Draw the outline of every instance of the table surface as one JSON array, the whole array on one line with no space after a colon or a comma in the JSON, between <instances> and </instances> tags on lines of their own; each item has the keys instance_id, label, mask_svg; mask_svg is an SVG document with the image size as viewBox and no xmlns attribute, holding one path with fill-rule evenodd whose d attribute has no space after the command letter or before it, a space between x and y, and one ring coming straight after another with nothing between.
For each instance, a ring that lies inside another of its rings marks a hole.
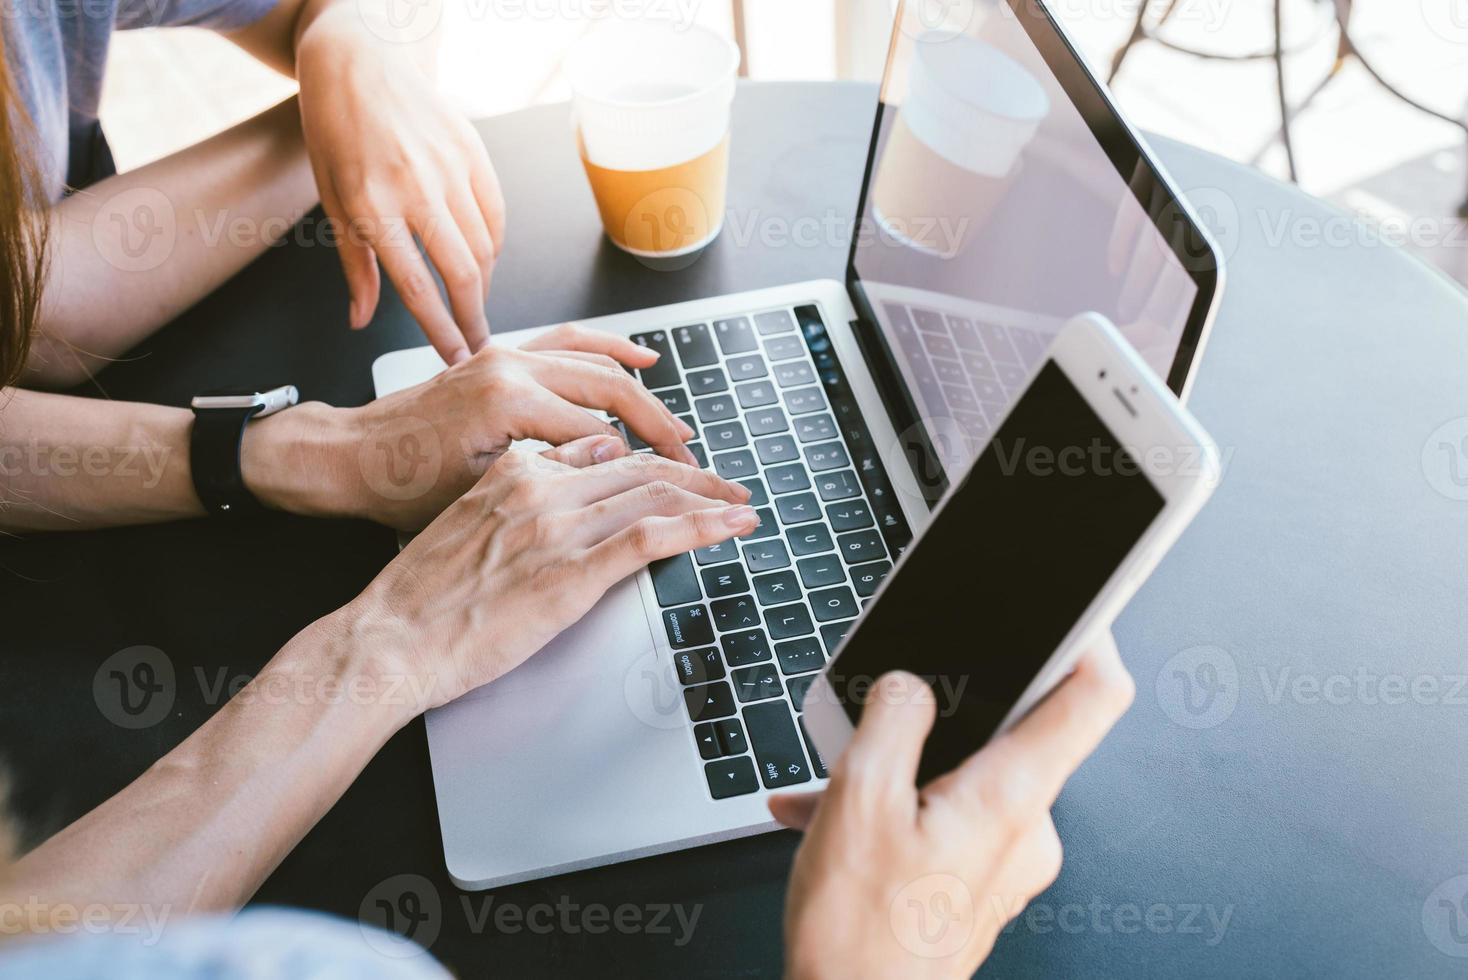
<instances>
[{"instance_id":1,"label":"table surface","mask_svg":"<svg viewBox=\"0 0 1468 980\"><path fill-rule=\"evenodd\" d=\"M1433 976L1457 973L1466 954L1468 781L1459 772L1468 734L1464 667L1468 612L1460 597L1468 552L1468 461L1468 303L1456 287L1298 191L1193 149L1160 141L1161 156L1213 218L1230 258L1230 285L1191 405L1225 452L1228 476L1213 501L1117 624L1118 641L1139 683L1137 705L1056 804L1068 856L1060 880L1003 936L985 973L1007 977ZM234 679L251 675L300 627L351 598L395 552L391 533L371 525L273 516L247 528L200 522L0 542L0 620L7 624L0 666L0 745L14 780L13 806L31 839L47 834L118 790L208 717ZM444 875L422 724L397 735L260 891L258 901L324 909L350 917L386 890L415 889L437 912L417 935L462 975L607 974L753 975L778 971L784 883L797 838L784 832L498 890L490 896L459 894ZM695 266L675 274L649 271L602 241L562 106L536 108L482 124L511 203L511 236L489 308L497 331L842 273L845 247L839 236L781 237L780 228L849 221L864 161L875 91L869 86L796 83L745 86L736 103L730 226ZM268 254L100 379L106 395L183 405L198 388L288 378L308 397L355 405L370 398L369 363L382 352L422 343L417 329L390 292L370 330L346 330L346 295L332 250L307 235ZM101 711L92 683L107 656L135 644L157 647L173 667L168 716L143 729L118 728ZM630 905L699 914L691 942L655 930L591 932L582 911ZM549 932L494 918L495 907L572 909Z\"/></svg>"}]
</instances>

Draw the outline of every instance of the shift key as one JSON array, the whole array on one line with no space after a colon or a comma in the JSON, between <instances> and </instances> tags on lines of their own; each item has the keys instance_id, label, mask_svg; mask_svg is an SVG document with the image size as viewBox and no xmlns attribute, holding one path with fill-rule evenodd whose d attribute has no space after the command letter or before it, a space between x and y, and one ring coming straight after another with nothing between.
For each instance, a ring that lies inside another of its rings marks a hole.
<instances>
[{"instance_id":1,"label":"shift key","mask_svg":"<svg viewBox=\"0 0 1468 980\"><path fill-rule=\"evenodd\" d=\"M811 775L790 710L783 700L747 706L744 710L745 723L757 762L757 768L765 788L775 789L810 781Z\"/></svg>"}]
</instances>

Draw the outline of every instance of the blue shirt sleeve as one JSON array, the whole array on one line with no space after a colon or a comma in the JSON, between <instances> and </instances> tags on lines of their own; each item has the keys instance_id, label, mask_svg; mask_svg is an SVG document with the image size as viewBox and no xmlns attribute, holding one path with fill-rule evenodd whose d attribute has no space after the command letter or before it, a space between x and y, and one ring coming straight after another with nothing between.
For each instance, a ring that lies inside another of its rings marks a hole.
<instances>
[{"instance_id":1,"label":"blue shirt sleeve","mask_svg":"<svg viewBox=\"0 0 1468 980\"><path fill-rule=\"evenodd\" d=\"M224 31L241 28L252 24L275 6L276 0L120 0L116 11L115 26L119 29L128 29L169 26L195 26Z\"/></svg>"}]
</instances>

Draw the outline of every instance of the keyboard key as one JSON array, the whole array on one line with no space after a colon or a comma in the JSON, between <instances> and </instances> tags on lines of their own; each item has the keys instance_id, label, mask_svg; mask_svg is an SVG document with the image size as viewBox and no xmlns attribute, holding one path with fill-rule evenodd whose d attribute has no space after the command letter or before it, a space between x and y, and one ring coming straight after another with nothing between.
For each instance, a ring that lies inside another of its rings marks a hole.
<instances>
[{"instance_id":1,"label":"keyboard key","mask_svg":"<svg viewBox=\"0 0 1468 980\"><path fill-rule=\"evenodd\" d=\"M660 606L674 606L695 602L702 598L692 564L687 555L683 554L650 563L650 572Z\"/></svg>"},{"instance_id":2,"label":"keyboard key","mask_svg":"<svg viewBox=\"0 0 1468 980\"><path fill-rule=\"evenodd\" d=\"M756 440L755 447L761 463L767 466L786 463L799 459L800 453L795 441L790 435L775 435Z\"/></svg>"},{"instance_id":3,"label":"keyboard key","mask_svg":"<svg viewBox=\"0 0 1468 980\"><path fill-rule=\"evenodd\" d=\"M801 559L797 564L801 579L807 589L814 589L844 583L845 573L842 565L836 555L827 555L818 557Z\"/></svg>"},{"instance_id":4,"label":"keyboard key","mask_svg":"<svg viewBox=\"0 0 1468 980\"><path fill-rule=\"evenodd\" d=\"M787 537L792 553L798 557L830 551L834 546L831 534L823 524L809 524L787 531Z\"/></svg>"},{"instance_id":5,"label":"keyboard key","mask_svg":"<svg viewBox=\"0 0 1468 980\"><path fill-rule=\"evenodd\" d=\"M713 619L720 632L729 632L748 629L760 625L761 621L758 607L752 596L745 595L737 597L721 599L712 603Z\"/></svg>"},{"instance_id":6,"label":"keyboard key","mask_svg":"<svg viewBox=\"0 0 1468 980\"><path fill-rule=\"evenodd\" d=\"M756 701L779 696L784 690L778 673L773 664L766 663L733 671L731 676L736 696L741 703Z\"/></svg>"},{"instance_id":7,"label":"keyboard key","mask_svg":"<svg viewBox=\"0 0 1468 980\"><path fill-rule=\"evenodd\" d=\"M723 679L725 675L724 666L718 650L712 647L695 650L681 651L675 654L674 661L675 670L681 683L685 686L704 684Z\"/></svg>"},{"instance_id":8,"label":"keyboard key","mask_svg":"<svg viewBox=\"0 0 1468 980\"><path fill-rule=\"evenodd\" d=\"M803 712L806 700L810 687L819 675L818 673L809 673L790 678L786 682L786 687L789 692L792 706L796 712ZM807 748L813 762L816 761L816 754L807 737L806 742ZM813 767L821 778L825 777L824 765ZM798 719L803 731L803 720Z\"/></svg>"},{"instance_id":9,"label":"keyboard key","mask_svg":"<svg viewBox=\"0 0 1468 980\"><path fill-rule=\"evenodd\" d=\"M811 619L810 613L802 602L769 608L766 612L766 623L771 638L775 640L787 640L793 637L804 636L814 632L815 626Z\"/></svg>"},{"instance_id":10,"label":"keyboard key","mask_svg":"<svg viewBox=\"0 0 1468 980\"><path fill-rule=\"evenodd\" d=\"M718 363L719 357L709 327L705 324L697 324L678 328L672 331L680 360L685 370L705 367Z\"/></svg>"},{"instance_id":11,"label":"keyboard key","mask_svg":"<svg viewBox=\"0 0 1468 980\"><path fill-rule=\"evenodd\" d=\"M929 355L935 358L946 358L952 360L956 360L958 356L957 350L950 337L940 334L929 334L924 337L925 344Z\"/></svg>"},{"instance_id":12,"label":"keyboard key","mask_svg":"<svg viewBox=\"0 0 1468 980\"><path fill-rule=\"evenodd\" d=\"M738 555L737 545L731 540L704 547L696 550L694 554L695 559L700 566L710 565L737 559Z\"/></svg>"},{"instance_id":13,"label":"keyboard key","mask_svg":"<svg viewBox=\"0 0 1468 980\"><path fill-rule=\"evenodd\" d=\"M756 511L759 521L754 530L744 535L740 536L739 540L746 541L752 541L772 537L779 533L779 528L776 522L774 511L768 508L760 508Z\"/></svg>"},{"instance_id":14,"label":"keyboard key","mask_svg":"<svg viewBox=\"0 0 1468 980\"><path fill-rule=\"evenodd\" d=\"M849 630L853 620L844 622L832 623L819 628L822 640L826 647L828 657L833 656L841 641Z\"/></svg>"},{"instance_id":15,"label":"keyboard key","mask_svg":"<svg viewBox=\"0 0 1468 980\"><path fill-rule=\"evenodd\" d=\"M803 361L791 361L777 364L774 370L774 376L777 383L781 388L789 388L802 385L810 385L816 380L811 366Z\"/></svg>"},{"instance_id":16,"label":"keyboard key","mask_svg":"<svg viewBox=\"0 0 1468 980\"><path fill-rule=\"evenodd\" d=\"M709 469L709 460L705 449L702 443L696 442L687 443L687 447L695 459L697 464L700 469Z\"/></svg>"},{"instance_id":17,"label":"keyboard key","mask_svg":"<svg viewBox=\"0 0 1468 980\"><path fill-rule=\"evenodd\" d=\"M915 307L910 308L913 320L920 330L928 332L945 332L944 320L941 314L934 311Z\"/></svg>"},{"instance_id":18,"label":"keyboard key","mask_svg":"<svg viewBox=\"0 0 1468 980\"><path fill-rule=\"evenodd\" d=\"M861 491L860 485L855 475L851 470L834 473L825 473L818 478L817 488L823 501L834 501L859 495Z\"/></svg>"},{"instance_id":19,"label":"keyboard key","mask_svg":"<svg viewBox=\"0 0 1468 980\"><path fill-rule=\"evenodd\" d=\"M745 316L715 321L713 325L714 332L721 350L726 356L758 350L758 341L749 321Z\"/></svg>"},{"instance_id":20,"label":"keyboard key","mask_svg":"<svg viewBox=\"0 0 1468 980\"><path fill-rule=\"evenodd\" d=\"M759 507L769 503L769 498L764 483L756 478L737 481L749 491L751 496L746 505L750 506Z\"/></svg>"},{"instance_id":21,"label":"keyboard key","mask_svg":"<svg viewBox=\"0 0 1468 980\"><path fill-rule=\"evenodd\" d=\"M996 364L1000 379L1009 392L1018 393L1024 389L1028 380L1028 374L1024 368L1016 364Z\"/></svg>"},{"instance_id":22,"label":"keyboard key","mask_svg":"<svg viewBox=\"0 0 1468 980\"><path fill-rule=\"evenodd\" d=\"M746 564L751 572L756 573L789 567L790 560L784 544L778 540L768 540L744 546L743 551Z\"/></svg>"},{"instance_id":23,"label":"keyboard key","mask_svg":"<svg viewBox=\"0 0 1468 980\"><path fill-rule=\"evenodd\" d=\"M826 402L820 390L816 388L807 388L784 392L784 400L787 408L792 415L799 415L822 410L826 408Z\"/></svg>"},{"instance_id":24,"label":"keyboard key","mask_svg":"<svg viewBox=\"0 0 1468 980\"><path fill-rule=\"evenodd\" d=\"M828 622L839 619L855 617L859 612L855 597L849 588L841 587L811 593L808 600L818 622Z\"/></svg>"},{"instance_id":25,"label":"keyboard key","mask_svg":"<svg viewBox=\"0 0 1468 980\"><path fill-rule=\"evenodd\" d=\"M837 538L840 553L848 564L858 564L886 557L880 535L874 530L866 530L842 535Z\"/></svg>"},{"instance_id":26,"label":"keyboard key","mask_svg":"<svg viewBox=\"0 0 1468 980\"><path fill-rule=\"evenodd\" d=\"M765 342L765 350L768 357L773 361L786 360L803 355L805 349L804 344L797 336L777 336L768 338Z\"/></svg>"},{"instance_id":27,"label":"keyboard key","mask_svg":"<svg viewBox=\"0 0 1468 980\"><path fill-rule=\"evenodd\" d=\"M771 653L764 633L759 629L737 633L727 634L720 639L725 661L731 669L771 659Z\"/></svg>"},{"instance_id":28,"label":"keyboard key","mask_svg":"<svg viewBox=\"0 0 1468 980\"><path fill-rule=\"evenodd\" d=\"M951 332L959 347L965 350L982 351L982 345L976 328L971 320L952 316L947 318Z\"/></svg>"},{"instance_id":29,"label":"keyboard key","mask_svg":"<svg viewBox=\"0 0 1468 980\"><path fill-rule=\"evenodd\" d=\"M812 742L802 718L799 722L800 730L811 761L813 772L817 778L824 779L828 777L828 771L824 760L816 746ZM804 690L801 690L801 705L797 706L796 711L803 710ZM792 688L792 702L796 694ZM803 686L808 688L808 684Z\"/></svg>"},{"instance_id":30,"label":"keyboard key","mask_svg":"<svg viewBox=\"0 0 1468 980\"><path fill-rule=\"evenodd\" d=\"M710 450L716 453L725 450L741 447L748 444L748 439L742 424L736 421L732 421L706 426L704 432L704 438Z\"/></svg>"},{"instance_id":31,"label":"keyboard key","mask_svg":"<svg viewBox=\"0 0 1468 980\"><path fill-rule=\"evenodd\" d=\"M684 688L685 703L691 720L697 722L735 715L736 707L732 693L727 683L723 681Z\"/></svg>"},{"instance_id":32,"label":"keyboard key","mask_svg":"<svg viewBox=\"0 0 1468 980\"><path fill-rule=\"evenodd\" d=\"M684 607L663 610L662 616L670 644L675 650L698 646L705 646L713 643L714 637L708 614L702 605L692 605Z\"/></svg>"},{"instance_id":33,"label":"keyboard key","mask_svg":"<svg viewBox=\"0 0 1468 980\"><path fill-rule=\"evenodd\" d=\"M754 586L757 598L762 605L773 605L800 598L801 593L795 575L792 571L787 570L756 576L754 580Z\"/></svg>"},{"instance_id":34,"label":"keyboard key","mask_svg":"<svg viewBox=\"0 0 1468 980\"><path fill-rule=\"evenodd\" d=\"M881 561L865 565L856 566L851 569L852 580L857 595L864 598L873 596L893 566L890 562Z\"/></svg>"},{"instance_id":35,"label":"keyboard key","mask_svg":"<svg viewBox=\"0 0 1468 980\"><path fill-rule=\"evenodd\" d=\"M672 388L655 393L669 411L676 415L684 415L691 411L688 395L682 388Z\"/></svg>"},{"instance_id":36,"label":"keyboard key","mask_svg":"<svg viewBox=\"0 0 1468 980\"><path fill-rule=\"evenodd\" d=\"M766 788L773 789L809 781L811 777L790 710L782 700L751 705L744 709L744 720L757 761L759 774Z\"/></svg>"},{"instance_id":37,"label":"keyboard key","mask_svg":"<svg viewBox=\"0 0 1468 980\"><path fill-rule=\"evenodd\" d=\"M638 373L643 384L650 389L664 388L679 384L681 379L671 343L666 333L661 331L634 335L630 338L634 343L657 352L661 355L658 362L647 368L640 369Z\"/></svg>"},{"instance_id":38,"label":"keyboard key","mask_svg":"<svg viewBox=\"0 0 1468 980\"><path fill-rule=\"evenodd\" d=\"M785 432L790 428L783 411L776 407L753 411L746 414L745 419L751 436L762 436Z\"/></svg>"},{"instance_id":39,"label":"keyboard key","mask_svg":"<svg viewBox=\"0 0 1468 980\"><path fill-rule=\"evenodd\" d=\"M737 755L748 751L748 744L740 721L736 717L714 721L712 725L720 747L724 755Z\"/></svg>"},{"instance_id":40,"label":"keyboard key","mask_svg":"<svg viewBox=\"0 0 1468 980\"><path fill-rule=\"evenodd\" d=\"M723 453L714 457L714 469L719 476L725 479L736 479L751 476L759 471L752 453L747 450L740 450L733 452Z\"/></svg>"},{"instance_id":41,"label":"keyboard key","mask_svg":"<svg viewBox=\"0 0 1468 980\"><path fill-rule=\"evenodd\" d=\"M780 310L756 315L755 322L760 335L771 335L794 330L796 326L794 319L788 311Z\"/></svg>"},{"instance_id":42,"label":"keyboard key","mask_svg":"<svg viewBox=\"0 0 1468 980\"><path fill-rule=\"evenodd\" d=\"M769 374L764 361L760 354L748 354L728 359L727 366L730 378L737 383L765 377Z\"/></svg>"},{"instance_id":43,"label":"keyboard key","mask_svg":"<svg viewBox=\"0 0 1468 980\"><path fill-rule=\"evenodd\" d=\"M825 659L818 641L813 636L776 644L775 649L782 671L787 675L804 673L817 670L824 666Z\"/></svg>"},{"instance_id":44,"label":"keyboard key","mask_svg":"<svg viewBox=\"0 0 1468 980\"><path fill-rule=\"evenodd\" d=\"M980 322L977 326L987 351L991 359L997 363L1019 364L1019 359L1003 327L990 323Z\"/></svg>"},{"instance_id":45,"label":"keyboard key","mask_svg":"<svg viewBox=\"0 0 1468 980\"><path fill-rule=\"evenodd\" d=\"M719 742L718 735L713 722L703 722L694 727L694 736L701 758L705 760L715 759L725 754Z\"/></svg>"},{"instance_id":46,"label":"keyboard key","mask_svg":"<svg viewBox=\"0 0 1468 980\"><path fill-rule=\"evenodd\" d=\"M735 418L738 412L733 397L727 393L706 398L700 399L695 403L699 421L706 424L723 421Z\"/></svg>"},{"instance_id":47,"label":"keyboard key","mask_svg":"<svg viewBox=\"0 0 1468 980\"><path fill-rule=\"evenodd\" d=\"M804 450L807 462L811 470L818 473L823 471L850 466L850 461L843 446L838 442L831 442L813 446L807 446ZM712 446L712 437L706 433L706 437Z\"/></svg>"},{"instance_id":48,"label":"keyboard key","mask_svg":"<svg viewBox=\"0 0 1468 980\"><path fill-rule=\"evenodd\" d=\"M705 767L706 777L712 797L717 800L743 795L757 791L758 785L753 764L746 755L707 763Z\"/></svg>"},{"instance_id":49,"label":"keyboard key","mask_svg":"<svg viewBox=\"0 0 1468 980\"><path fill-rule=\"evenodd\" d=\"M778 400L773 386L768 381L757 381L738 385L735 390L742 408L749 409L762 407L774 404Z\"/></svg>"},{"instance_id":50,"label":"keyboard key","mask_svg":"<svg viewBox=\"0 0 1468 980\"><path fill-rule=\"evenodd\" d=\"M701 568L699 573L708 596L712 598L721 598L748 592L749 584L743 566L736 561L731 563Z\"/></svg>"},{"instance_id":51,"label":"keyboard key","mask_svg":"<svg viewBox=\"0 0 1468 980\"><path fill-rule=\"evenodd\" d=\"M803 443L823 441L836 438L837 432L835 424L830 415L825 414L802 417L798 419L795 426L795 432L798 439Z\"/></svg>"},{"instance_id":52,"label":"keyboard key","mask_svg":"<svg viewBox=\"0 0 1468 980\"><path fill-rule=\"evenodd\" d=\"M834 530L839 533L871 527L874 522L871 512L865 501L858 498L830 505L825 510Z\"/></svg>"},{"instance_id":53,"label":"keyboard key","mask_svg":"<svg viewBox=\"0 0 1468 980\"><path fill-rule=\"evenodd\" d=\"M962 386L966 384L967 379L965 373L957 361L952 361L940 358L934 358L931 362L932 368L940 383L945 385Z\"/></svg>"},{"instance_id":54,"label":"keyboard key","mask_svg":"<svg viewBox=\"0 0 1468 980\"><path fill-rule=\"evenodd\" d=\"M688 387L692 394L696 396L711 394L728 390L728 383L723 371L717 368L689 372L687 377Z\"/></svg>"},{"instance_id":55,"label":"keyboard key","mask_svg":"<svg viewBox=\"0 0 1468 980\"><path fill-rule=\"evenodd\" d=\"M777 507L781 521L788 526L819 519L821 513L819 504L813 494L807 492L779 497L777 501Z\"/></svg>"},{"instance_id":56,"label":"keyboard key","mask_svg":"<svg viewBox=\"0 0 1468 980\"><path fill-rule=\"evenodd\" d=\"M771 491L775 495L806 490L811 486L810 480L803 466L799 464L779 466L766 471L765 476Z\"/></svg>"}]
</instances>

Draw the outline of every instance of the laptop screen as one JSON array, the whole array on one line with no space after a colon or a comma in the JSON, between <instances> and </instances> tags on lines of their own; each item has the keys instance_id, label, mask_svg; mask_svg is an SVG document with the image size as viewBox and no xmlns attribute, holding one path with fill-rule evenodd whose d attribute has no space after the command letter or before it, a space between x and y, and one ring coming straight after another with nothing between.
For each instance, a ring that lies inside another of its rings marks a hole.
<instances>
[{"instance_id":1,"label":"laptop screen","mask_svg":"<svg viewBox=\"0 0 1468 980\"><path fill-rule=\"evenodd\" d=\"M1158 374L1180 391L1201 325L1199 265L1214 263L1206 246L1191 253L1175 244L1178 225L1192 227L1035 1L976 0L954 4L905 3L900 10L883 90L851 268L905 395L945 480L966 471L1066 320L1088 310L1109 316ZM924 23L939 8L950 13L948 23Z\"/></svg>"}]
</instances>

